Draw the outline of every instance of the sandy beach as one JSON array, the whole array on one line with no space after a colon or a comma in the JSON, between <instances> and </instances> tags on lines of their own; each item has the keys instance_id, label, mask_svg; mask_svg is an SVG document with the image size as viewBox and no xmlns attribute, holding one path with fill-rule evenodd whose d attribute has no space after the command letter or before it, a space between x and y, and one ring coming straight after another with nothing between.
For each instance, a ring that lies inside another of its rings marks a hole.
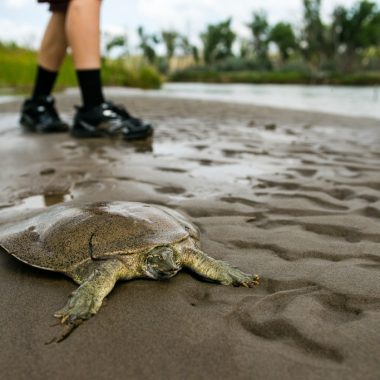
<instances>
[{"instance_id":1,"label":"sandy beach","mask_svg":"<svg viewBox=\"0 0 380 380\"><path fill-rule=\"evenodd\" d=\"M105 139L77 140L67 135L37 135L23 132L18 125L19 100L0 104L0 225L22 218L46 206L66 201L126 200L164 205L180 211L201 229L203 248L210 256L230 262L246 272L261 274L262 284L254 289L228 287L200 281L188 273L181 273L167 282L141 280L118 283L98 315L80 326L68 339L59 344L44 345L61 330L52 314L63 306L76 285L65 276L32 268L5 254L0 254L0 377L4 379L286 379L380 379L380 120L216 102L131 96L113 96L110 91L109 98L128 107L132 113L151 121L156 127L154 139L136 143ZM80 104L77 96L57 95L58 106L67 120L72 117L74 104Z\"/></svg>"}]
</instances>

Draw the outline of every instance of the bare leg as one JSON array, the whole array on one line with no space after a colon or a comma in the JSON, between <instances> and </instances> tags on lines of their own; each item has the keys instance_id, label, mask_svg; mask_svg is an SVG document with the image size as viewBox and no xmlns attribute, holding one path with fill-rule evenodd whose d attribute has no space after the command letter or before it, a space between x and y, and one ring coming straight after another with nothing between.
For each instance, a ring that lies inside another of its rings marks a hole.
<instances>
[{"instance_id":1,"label":"bare leg","mask_svg":"<svg viewBox=\"0 0 380 380\"><path fill-rule=\"evenodd\" d=\"M65 20L66 16L64 12L54 12L51 17L48 24L43 37L38 56L38 61L39 65L48 70L56 72L58 71L65 57L67 49L67 41L65 31Z\"/></svg>"},{"instance_id":2,"label":"bare leg","mask_svg":"<svg viewBox=\"0 0 380 380\"><path fill-rule=\"evenodd\" d=\"M224 285L229 285L251 287L259 284L259 276L244 273L238 269L233 267L227 263L222 261L216 260L210 257L203 252L194 248L182 248L182 265L190 269L204 278L219 282Z\"/></svg>"},{"instance_id":3,"label":"bare leg","mask_svg":"<svg viewBox=\"0 0 380 380\"><path fill-rule=\"evenodd\" d=\"M96 69L100 68L100 14L101 0L71 0L68 9L66 19L66 33L73 56L75 68L80 70L87 69Z\"/></svg>"}]
</instances>

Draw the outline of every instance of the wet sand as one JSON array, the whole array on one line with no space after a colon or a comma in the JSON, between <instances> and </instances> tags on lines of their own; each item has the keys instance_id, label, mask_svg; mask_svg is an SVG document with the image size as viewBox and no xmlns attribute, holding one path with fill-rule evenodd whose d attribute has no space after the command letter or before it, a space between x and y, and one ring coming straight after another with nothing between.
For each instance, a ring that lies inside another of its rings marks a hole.
<instances>
[{"instance_id":1,"label":"wet sand","mask_svg":"<svg viewBox=\"0 0 380 380\"><path fill-rule=\"evenodd\" d=\"M223 103L135 97L113 99L126 104L132 112L156 124L155 140L133 144L115 140L76 140L66 135L36 135L23 133L17 125L18 102L0 104L0 224L19 219L45 206L64 201L121 200L162 204L182 211L201 229L203 250L216 258L226 260L248 272L258 273L263 277L262 286L253 289L227 287L199 281L185 272L166 282L139 280L118 284L97 316L82 325L61 344L44 344L61 331L52 314L64 305L75 284L64 276L32 268L5 254L0 254L0 377L18 379L62 378L81 379L279 379L379 379L380 373L380 121ZM61 94L58 98L59 107L69 119L77 98Z\"/></svg>"}]
</instances>

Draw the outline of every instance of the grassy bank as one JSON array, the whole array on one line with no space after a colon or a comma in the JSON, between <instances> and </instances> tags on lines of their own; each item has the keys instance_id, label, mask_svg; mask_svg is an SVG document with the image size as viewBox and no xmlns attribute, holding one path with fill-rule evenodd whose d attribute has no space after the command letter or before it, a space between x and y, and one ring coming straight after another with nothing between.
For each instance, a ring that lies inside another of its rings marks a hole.
<instances>
[{"instance_id":1,"label":"grassy bank","mask_svg":"<svg viewBox=\"0 0 380 380\"><path fill-rule=\"evenodd\" d=\"M322 84L345 85L380 85L380 72L363 72L352 74L341 74L337 73L314 75L306 72L288 71L283 72L279 71L224 71L188 69L176 72L169 76L169 81L178 82L191 82L214 83L237 83L260 84Z\"/></svg>"},{"instance_id":2,"label":"grassy bank","mask_svg":"<svg viewBox=\"0 0 380 380\"><path fill-rule=\"evenodd\" d=\"M36 52L12 45L0 43L0 87L7 88L11 88L17 91L28 91L33 85L36 68L37 57ZM155 89L161 87L161 79L156 70L139 59L120 60L103 59L103 66L102 77L105 85L135 87L147 89ZM57 88L71 87L77 84L74 68L70 57L68 57L61 68L57 84Z\"/></svg>"},{"instance_id":3,"label":"grassy bank","mask_svg":"<svg viewBox=\"0 0 380 380\"><path fill-rule=\"evenodd\" d=\"M380 71L369 71L350 74L332 73L322 73L315 76L306 69L300 70L295 69L280 71L263 71L242 69L238 70L227 70L203 67L179 70L167 76L167 81L181 82L226 83L277 84L323 84L346 85L380 85ZM0 43L0 90L6 88L18 92L28 92L33 85L37 59L36 52L9 44ZM155 68L147 64L139 56L126 59L103 59L102 74L104 85L132 87L147 89L156 89L161 87L162 79ZM77 82L71 58L67 57L60 71L57 88L62 88L76 86Z\"/></svg>"}]
</instances>

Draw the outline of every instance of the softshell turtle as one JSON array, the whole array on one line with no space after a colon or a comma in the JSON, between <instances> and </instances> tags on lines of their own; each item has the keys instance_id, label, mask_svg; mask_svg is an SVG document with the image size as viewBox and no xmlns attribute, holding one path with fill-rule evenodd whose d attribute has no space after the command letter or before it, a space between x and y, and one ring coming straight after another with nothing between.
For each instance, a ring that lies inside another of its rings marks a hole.
<instances>
[{"instance_id":1,"label":"softshell turtle","mask_svg":"<svg viewBox=\"0 0 380 380\"><path fill-rule=\"evenodd\" d=\"M0 233L0 246L8 253L27 264L47 270L64 273L80 285L72 294L66 305L54 314L63 323L71 324L78 320L82 321L97 313L104 299L110 292L118 280L130 280L136 278L167 279L175 275L181 268L186 267L204 278L226 285L252 287L259 282L258 276L246 274L224 262L213 259L200 250L198 229L177 212L165 207L132 202L99 202L80 205L67 203L51 207L39 214L10 226L3 227Z\"/></svg>"}]
</instances>

